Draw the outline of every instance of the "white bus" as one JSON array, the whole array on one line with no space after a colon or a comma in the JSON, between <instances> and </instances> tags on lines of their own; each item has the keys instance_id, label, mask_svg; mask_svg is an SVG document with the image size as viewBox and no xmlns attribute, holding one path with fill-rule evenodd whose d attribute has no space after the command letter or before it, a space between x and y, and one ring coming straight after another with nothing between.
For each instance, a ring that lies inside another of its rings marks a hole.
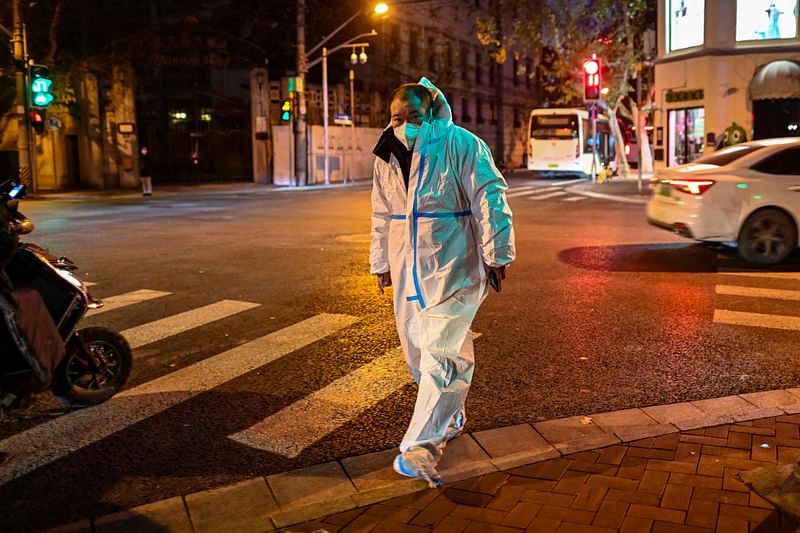
<instances>
[{"instance_id":1,"label":"white bus","mask_svg":"<svg viewBox=\"0 0 800 533\"><path fill-rule=\"evenodd\" d=\"M574 108L538 108L531 112L528 132L527 159L527 168L546 177L568 174L573 175L590 176L592 171L592 127L587 110ZM600 172L605 166L614 164L615 155L613 137L610 130L608 119L601 114L597 121L597 164L596 171Z\"/></svg>"}]
</instances>

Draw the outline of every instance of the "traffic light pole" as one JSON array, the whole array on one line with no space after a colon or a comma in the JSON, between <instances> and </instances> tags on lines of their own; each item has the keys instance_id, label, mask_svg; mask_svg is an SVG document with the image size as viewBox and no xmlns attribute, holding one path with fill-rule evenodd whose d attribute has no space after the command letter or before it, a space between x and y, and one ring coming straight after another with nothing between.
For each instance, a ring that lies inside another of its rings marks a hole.
<instances>
[{"instance_id":1,"label":"traffic light pole","mask_svg":"<svg viewBox=\"0 0 800 533\"><path fill-rule=\"evenodd\" d=\"M307 137L305 84L306 64L307 60L305 46L305 0L297 0L297 79L296 90L298 105L295 124L295 173L296 185L307 185Z\"/></svg>"},{"instance_id":2,"label":"traffic light pole","mask_svg":"<svg viewBox=\"0 0 800 533\"><path fill-rule=\"evenodd\" d=\"M14 60L17 66L15 77L16 87L15 111L19 118L18 125L17 145L19 157L19 180L35 192L36 186L31 167L30 138L27 107L25 72L27 68L27 60L25 46L25 28L21 18L21 0L14 0L13 7L13 33L12 40Z\"/></svg>"}]
</instances>

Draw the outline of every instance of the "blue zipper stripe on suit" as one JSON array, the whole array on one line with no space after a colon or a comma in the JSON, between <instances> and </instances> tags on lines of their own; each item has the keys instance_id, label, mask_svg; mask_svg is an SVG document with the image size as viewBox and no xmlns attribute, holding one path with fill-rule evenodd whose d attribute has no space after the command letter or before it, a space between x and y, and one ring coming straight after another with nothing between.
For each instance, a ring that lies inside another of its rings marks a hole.
<instances>
[{"instance_id":1,"label":"blue zipper stripe on suit","mask_svg":"<svg viewBox=\"0 0 800 533\"><path fill-rule=\"evenodd\" d=\"M417 252L418 230L418 222L419 214L417 210L418 206L418 195L421 187L426 156L425 155L421 155L419 170L418 181L415 192L413 206L413 238L414 260L412 270L412 275L416 292L416 299L419 303L422 309L426 308L424 300L422 297L421 292L417 269Z\"/></svg>"}]
</instances>

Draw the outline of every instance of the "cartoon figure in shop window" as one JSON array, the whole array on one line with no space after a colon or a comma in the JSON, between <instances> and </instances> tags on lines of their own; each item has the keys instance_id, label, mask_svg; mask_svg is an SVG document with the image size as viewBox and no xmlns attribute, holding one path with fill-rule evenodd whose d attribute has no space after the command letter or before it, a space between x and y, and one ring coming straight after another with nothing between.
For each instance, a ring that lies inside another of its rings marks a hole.
<instances>
[{"instance_id":1,"label":"cartoon figure in shop window","mask_svg":"<svg viewBox=\"0 0 800 533\"><path fill-rule=\"evenodd\" d=\"M769 19L769 23L767 33L767 39L774 39L781 38L779 23L779 17L785 12L778 10L774 1L770 3L769 8L765 11Z\"/></svg>"},{"instance_id":2,"label":"cartoon figure in shop window","mask_svg":"<svg viewBox=\"0 0 800 533\"><path fill-rule=\"evenodd\" d=\"M680 6L675 12L675 17L677 18L681 17L685 17L687 13L687 9L685 5L685 0L681 0Z\"/></svg>"}]
</instances>

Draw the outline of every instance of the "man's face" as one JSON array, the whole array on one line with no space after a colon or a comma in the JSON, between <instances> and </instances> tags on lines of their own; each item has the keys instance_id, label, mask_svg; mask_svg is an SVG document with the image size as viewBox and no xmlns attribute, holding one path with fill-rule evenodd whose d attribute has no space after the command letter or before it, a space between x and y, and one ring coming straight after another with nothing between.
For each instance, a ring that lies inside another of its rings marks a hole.
<instances>
[{"instance_id":1,"label":"man's face","mask_svg":"<svg viewBox=\"0 0 800 533\"><path fill-rule=\"evenodd\" d=\"M431 107L427 105L413 93L408 93L402 98L396 98L390 103L391 121L391 127L398 127L407 122L414 124L418 126L428 118Z\"/></svg>"}]
</instances>

